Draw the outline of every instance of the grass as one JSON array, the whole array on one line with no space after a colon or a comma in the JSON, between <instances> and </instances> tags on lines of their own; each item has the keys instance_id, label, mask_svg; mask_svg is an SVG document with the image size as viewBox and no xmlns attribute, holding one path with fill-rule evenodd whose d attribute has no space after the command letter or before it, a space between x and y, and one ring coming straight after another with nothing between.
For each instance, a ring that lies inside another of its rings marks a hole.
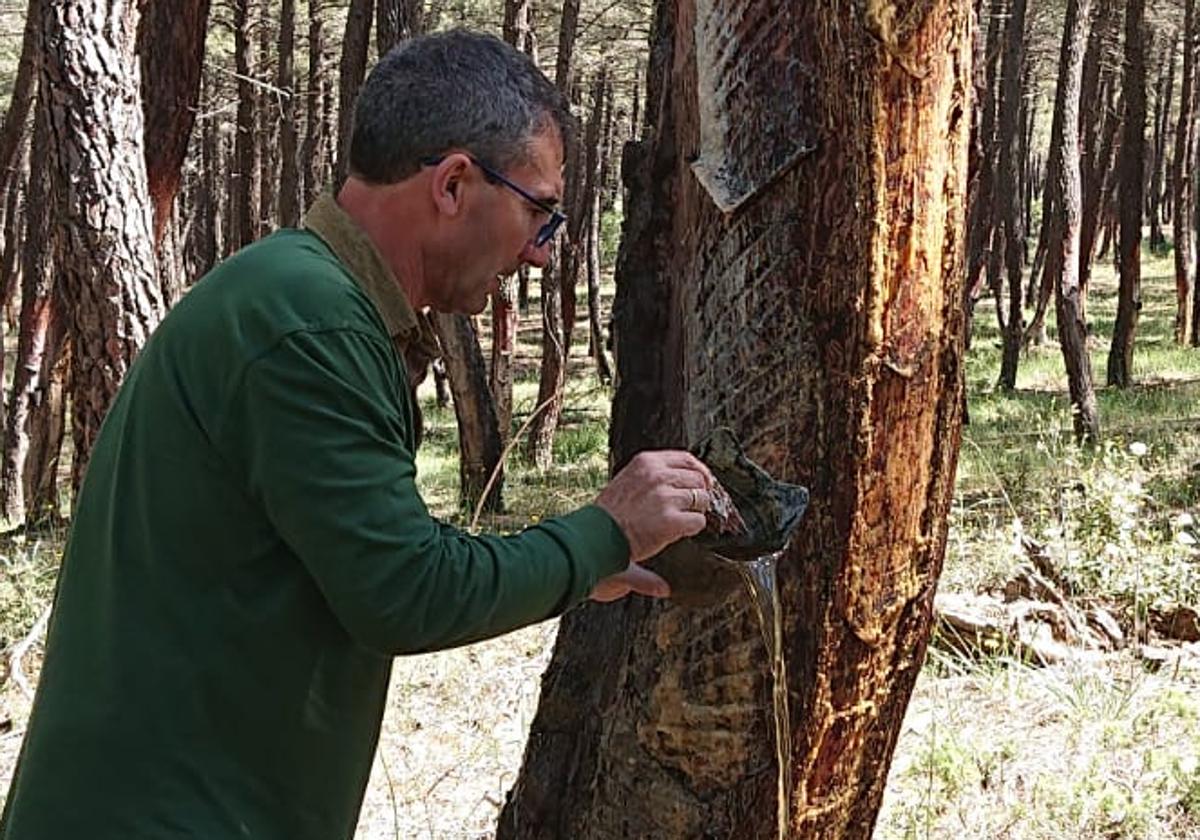
<instances>
[{"instance_id":1,"label":"grass","mask_svg":"<svg viewBox=\"0 0 1200 840\"><path fill-rule=\"evenodd\" d=\"M1175 601L1200 604L1200 417L1200 351L1178 348L1172 342L1173 293L1169 261L1146 254L1145 297L1134 363L1139 384L1130 390L1098 389L1104 442L1081 451L1072 441L1065 379L1050 317L1050 343L1023 355L1016 392L1004 393L994 387L999 367L999 337L990 303L981 304L967 367L971 423L965 430L942 585L946 590L983 591L998 589L1024 558L1015 541L1021 533L1043 544L1079 603L1103 603L1128 626L1153 605ZM1200 651L1175 649L1163 665L1151 668L1129 650L1036 669L1003 653L971 661L934 649L920 677L901 733L875 835L878 840L909 838L1200 838ZM514 782L558 625L550 621L495 640L461 649L397 660L380 746L356 838L490 838L506 792ZM582 329L576 332L553 468L539 472L516 447L506 468L505 513L483 517L482 529L506 532L590 501L606 479L610 392L595 379ZM61 535L0 544L0 633L7 642L22 637L51 597ZM437 408L429 382L420 391L427 436L418 457L419 484L434 514L462 526L470 518L457 505L457 434L453 410ZM515 426L536 406L540 328L535 310L522 321L516 349ZM1111 270L1098 263L1089 305L1094 324L1093 371L1102 377L1117 288ZM0 719L12 718L14 732L0 735L0 794L6 789L29 704L10 682L0 695ZM36 674L36 650L25 669Z\"/></svg>"}]
</instances>

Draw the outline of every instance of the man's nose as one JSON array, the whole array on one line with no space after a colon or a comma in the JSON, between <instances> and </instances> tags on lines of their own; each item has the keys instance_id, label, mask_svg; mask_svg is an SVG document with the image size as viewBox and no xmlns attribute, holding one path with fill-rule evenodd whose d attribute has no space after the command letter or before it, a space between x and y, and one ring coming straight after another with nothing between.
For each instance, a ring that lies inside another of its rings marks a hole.
<instances>
[{"instance_id":1,"label":"man's nose","mask_svg":"<svg viewBox=\"0 0 1200 840\"><path fill-rule=\"evenodd\" d=\"M534 244L534 240L530 239L525 245L520 255L520 258L522 262L538 268L544 268L548 261L551 244L549 241L539 247Z\"/></svg>"}]
</instances>

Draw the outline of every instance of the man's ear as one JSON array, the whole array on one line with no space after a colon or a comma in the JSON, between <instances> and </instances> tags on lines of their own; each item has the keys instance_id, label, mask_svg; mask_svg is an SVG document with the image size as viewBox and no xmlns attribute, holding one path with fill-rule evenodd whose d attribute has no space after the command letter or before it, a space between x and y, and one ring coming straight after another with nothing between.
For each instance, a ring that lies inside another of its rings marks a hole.
<instances>
[{"instance_id":1,"label":"man's ear","mask_svg":"<svg viewBox=\"0 0 1200 840\"><path fill-rule=\"evenodd\" d=\"M453 153L445 156L434 168L430 188L433 201L439 213L446 216L457 216L462 212L463 202L463 181L471 165L470 157L462 153Z\"/></svg>"}]
</instances>

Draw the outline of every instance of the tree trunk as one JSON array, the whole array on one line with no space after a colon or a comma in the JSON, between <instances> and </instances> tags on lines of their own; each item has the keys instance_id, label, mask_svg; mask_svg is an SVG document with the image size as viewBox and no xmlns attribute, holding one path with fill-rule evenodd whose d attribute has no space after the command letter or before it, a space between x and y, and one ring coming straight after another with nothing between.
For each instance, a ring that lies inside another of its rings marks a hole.
<instances>
[{"instance_id":1,"label":"tree trunk","mask_svg":"<svg viewBox=\"0 0 1200 840\"><path fill-rule=\"evenodd\" d=\"M530 0L505 0L504 6L503 39L515 48L532 56L536 50L534 31L532 26L531 7Z\"/></svg>"},{"instance_id":2,"label":"tree trunk","mask_svg":"<svg viewBox=\"0 0 1200 840\"><path fill-rule=\"evenodd\" d=\"M421 0L377 0L376 11L376 24L377 52L380 57L386 54L390 49L401 41L421 34L424 30Z\"/></svg>"},{"instance_id":3,"label":"tree trunk","mask_svg":"<svg viewBox=\"0 0 1200 840\"><path fill-rule=\"evenodd\" d=\"M999 153L996 175L995 212L993 226L993 239L997 241L1004 236L1004 260L1009 286L1009 310L1003 337L1003 348L999 384L1001 389L1009 391L1015 389L1024 329L1022 288L1023 242L1020 206L1018 200L1020 192L1019 163L1018 151L1021 140L1020 112L1023 97L1022 84L1024 63L1026 0L1012 0L1007 26L1007 36L1001 70L1001 86L997 138Z\"/></svg>"},{"instance_id":4,"label":"tree trunk","mask_svg":"<svg viewBox=\"0 0 1200 840\"><path fill-rule=\"evenodd\" d=\"M179 186L199 100L210 0L178 0L172 3L150 2L142 4L142 17L137 36L137 51L141 62L142 98L146 136L145 148L147 179L153 214L154 244L161 244Z\"/></svg>"},{"instance_id":5,"label":"tree trunk","mask_svg":"<svg viewBox=\"0 0 1200 840\"><path fill-rule=\"evenodd\" d=\"M20 178L15 174L19 163L19 151L26 133L28 119L36 88L37 70L41 60L41 24L43 0L29 0L26 12L21 52L9 104L0 133L0 196L8 196L10 183Z\"/></svg>"},{"instance_id":6,"label":"tree trunk","mask_svg":"<svg viewBox=\"0 0 1200 840\"><path fill-rule=\"evenodd\" d=\"M501 437L488 386L486 369L474 326L469 316L435 313L434 324L441 346L454 403L459 433L460 499L463 510L473 510L479 502L489 479L500 464ZM502 470L493 485L484 505L486 511L502 510Z\"/></svg>"},{"instance_id":7,"label":"tree trunk","mask_svg":"<svg viewBox=\"0 0 1200 840\"><path fill-rule=\"evenodd\" d=\"M328 141L323 117L324 109L324 47L322 7L320 0L309 0L309 18L308 41L309 47L305 114L306 118L306 128L301 155L305 162L303 204L306 209L311 205L325 180L325 173L323 163L327 156L326 146Z\"/></svg>"},{"instance_id":8,"label":"tree trunk","mask_svg":"<svg viewBox=\"0 0 1200 840\"><path fill-rule=\"evenodd\" d=\"M607 68L603 65L593 81L590 115L584 139L586 180L583 188L586 201L583 257L586 275L589 336L589 352L595 362L598 377L604 385L612 380L604 347L600 308L600 270L599 247L601 204L601 194L603 190L603 147L607 138L605 132L605 106L608 83Z\"/></svg>"},{"instance_id":9,"label":"tree trunk","mask_svg":"<svg viewBox=\"0 0 1200 840\"><path fill-rule=\"evenodd\" d=\"M281 93L264 84L258 88L256 99L258 129L255 134L259 157L258 198L259 212L255 238L262 238L274 230L277 225L276 204L276 187L279 168L278 151L278 131L281 112ZM271 12L272 3L268 0L260 0L256 76L265 82L273 78L270 65L273 50L278 41Z\"/></svg>"},{"instance_id":10,"label":"tree trunk","mask_svg":"<svg viewBox=\"0 0 1200 840\"><path fill-rule=\"evenodd\" d=\"M1144 0L1126 0L1124 77L1122 83L1125 107L1122 122L1120 161L1119 295L1117 316L1107 366L1107 382L1110 386L1127 387L1132 383L1132 362L1134 341L1140 308L1140 247L1142 235L1142 213L1144 197L1144 127L1146 115L1144 47L1143 39Z\"/></svg>"},{"instance_id":11,"label":"tree trunk","mask_svg":"<svg viewBox=\"0 0 1200 840\"><path fill-rule=\"evenodd\" d=\"M1197 132L1194 122L1197 46L1197 25L1194 0L1184 0L1185 14L1182 42L1183 60L1178 119L1176 125L1173 171L1173 222L1174 262L1177 297L1177 312L1175 324L1175 337L1178 344L1186 343L1192 333L1192 301L1196 276L1195 238L1193 233L1194 169Z\"/></svg>"},{"instance_id":12,"label":"tree trunk","mask_svg":"<svg viewBox=\"0 0 1200 840\"><path fill-rule=\"evenodd\" d=\"M629 206L619 266L615 329L620 370L612 433L613 459L618 466L641 449L692 443L716 425L732 425L754 458L775 474L811 488L812 508L779 565L792 745L786 817L791 838L870 838L905 708L927 647L959 441L963 351L964 211L969 123L970 11L966 0L924 4L898 28L851 5L659 0L651 53L647 140L626 157ZM778 831L770 715L769 668L749 600L736 573L681 544L674 603L631 598L606 606L589 604L564 616L519 778L501 815L497 838L769 837Z\"/></svg>"},{"instance_id":13,"label":"tree trunk","mask_svg":"<svg viewBox=\"0 0 1200 840\"><path fill-rule=\"evenodd\" d=\"M135 52L139 6L131 0L61 0L47 4L43 19L45 51L42 81L42 106L48 109L50 180L58 260L56 269L68 313L72 364L73 489L78 492L90 452L104 416L130 364L165 311L153 269L152 218L145 168L143 118L139 98L140 74Z\"/></svg>"},{"instance_id":14,"label":"tree trunk","mask_svg":"<svg viewBox=\"0 0 1200 840\"><path fill-rule=\"evenodd\" d=\"M224 229L221 197L225 192L220 174L225 158L218 120L209 116L202 125L201 165L199 195L201 201L196 208L201 229L195 256L194 277L199 277L208 272L215 264L224 247L223 234ZM210 75L210 100L212 87Z\"/></svg>"},{"instance_id":15,"label":"tree trunk","mask_svg":"<svg viewBox=\"0 0 1200 840\"><path fill-rule=\"evenodd\" d=\"M1097 0L1087 43L1081 80L1080 101L1088 105L1080 113L1081 158L1081 205L1079 261L1080 308L1086 326L1086 310L1092 263L1106 195L1113 177L1119 122L1113 100L1117 87L1115 69L1117 63L1113 48L1118 30L1119 0Z\"/></svg>"},{"instance_id":16,"label":"tree trunk","mask_svg":"<svg viewBox=\"0 0 1200 840\"><path fill-rule=\"evenodd\" d=\"M59 501L58 471L64 438L67 377L69 361L64 305L60 293L50 294L49 319L45 332L40 368L35 383L31 383L28 448L24 463L23 480L26 530L42 529L63 522Z\"/></svg>"},{"instance_id":17,"label":"tree trunk","mask_svg":"<svg viewBox=\"0 0 1200 840\"><path fill-rule=\"evenodd\" d=\"M542 354L537 405L541 410L530 423L527 450L530 460L541 470L548 469L553 462L553 441L562 409L562 394L565 378L565 360L562 343L561 285L556 269L555 247L549 262L542 268L540 278L540 299L542 322Z\"/></svg>"},{"instance_id":18,"label":"tree trunk","mask_svg":"<svg viewBox=\"0 0 1200 840\"><path fill-rule=\"evenodd\" d=\"M528 269L522 265L517 277L509 280L491 298L492 339L489 387L494 401L502 444L506 446L512 433L513 362L519 325L518 302L513 296L519 297L523 287L525 294L524 305L527 309ZM532 49L533 41L529 0L506 0L503 32L505 41L518 50L526 51Z\"/></svg>"},{"instance_id":19,"label":"tree trunk","mask_svg":"<svg viewBox=\"0 0 1200 840\"><path fill-rule=\"evenodd\" d=\"M350 0L343 37L339 81L336 158L333 187L335 194L344 182L349 172L349 158L354 106L365 75L370 39L372 0Z\"/></svg>"},{"instance_id":20,"label":"tree trunk","mask_svg":"<svg viewBox=\"0 0 1200 840\"><path fill-rule=\"evenodd\" d=\"M294 227L299 223L301 210L299 161L297 155L298 140L296 107L297 99L295 83L294 56L296 10L294 0L282 0L278 42L278 69L276 84L280 91L279 136L280 169L278 198L280 227Z\"/></svg>"},{"instance_id":21,"label":"tree trunk","mask_svg":"<svg viewBox=\"0 0 1200 840\"><path fill-rule=\"evenodd\" d=\"M1006 0L991 0L989 10L981 73L977 67L974 101L980 103L973 141L974 151L973 184L968 214L969 244L967 254L968 276L967 280L968 304L971 309L982 293L982 281L994 242L992 217L997 150L996 131L1002 38L1006 16ZM982 91L977 84L981 76L983 86Z\"/></svg>"},{"instance_id":22,"label":"tree trunk","mask_svg":"<svg viewBox=\"0 0 1200 840\"><path fill-rule=\"evenodd\" d=\"M29 420L46 346L50 323L54 281L51 266L48 166L44 156L31 156L24 221L25 231L21 274L22 282L17 347L5 421L3 460L0 464L0 509L5 520L13 524L25 515L25 503L22 473L29 446ZM44 149L49 141L45 109L39 108L35 119L33 147Z\"/></svg>"},{"instance_id":23,"label":"tree trunk","mask_svg":"<svg viewBox=\"0 0 1200 840\"><path fill-rule=\"evenodd\" d=\"M1087 39L1090 0L1068 0L1061 51L1054 116L1051 133L1051 162L1048 169L1056 175L1046 189L1053 192L1051 205L1057 209L1051 222L1046 269L1054 283L1059 338L1066 368L1076 437L1082 442L1096 440L1099 435L1099 423L1092 378L1079 281L1081 196L1078 128L1084 45Z\"/></svg>"},{"instance_id":24,"label":"tree trunk","mask_svg":"<svg viewBox=\"0 0 1200 840\"><path fill-rule=\"evenodd\" d=\"M228 247L230 252L236 251L253 241L257 234L259 186L259 171L258 148L255 136L256 91L250 77L254 61L250 11L251 0L231 0L233 9L235 62L237 77L237 111L234 148L234 167L231 175L232 189L230 205L231 235Z\"/></svg>"},{"instance_id":25,"label":"tree trunk","mask_svg":"<svg viewBox=\"0 0 1200 840\"><path fill-rule=\"evenodd\" d=\"M1162 226L1162 200L1167 157L1166 153L1169 119L1174 82L1175 54L1176 41L1173 34L1169 46L1160 59L1155 95L1154 135L1152 148L1151 179L1147 210L1150 221L1149 247L1153 254L1163 254L1166 249L1166 239Z\"/></svg>"},{"instance_id":26,"label":"tree trunk","mask_svg":"<svg viewBox=\"0 0 1200 840\"><path fill-rule=\"evenodd\" d=\"M540 469L547 469L553 461L553 441L561 414L563 385L569 357L568 334L573 326L575 285L578 275L577 245L582 229L576 204L580 186L576 179L579 142L574 132L568 131L564 141L566 184L565 206L568 217L565 234L560 236L553 249L554 256L541 272L541 297L543 336L538 398L538 406L546 406L531 422L528 447L531 459ZM564 0L560 24L555 84L565 97L571 97L573 71L572 59L578 25L580 0Z\"/></svg>"}]
</instances>

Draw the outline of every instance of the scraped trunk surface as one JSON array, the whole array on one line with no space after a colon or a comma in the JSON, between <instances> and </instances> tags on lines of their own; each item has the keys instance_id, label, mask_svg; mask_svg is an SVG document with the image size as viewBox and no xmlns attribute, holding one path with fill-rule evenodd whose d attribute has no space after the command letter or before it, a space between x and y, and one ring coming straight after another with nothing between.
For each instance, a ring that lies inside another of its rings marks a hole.
<instances>
[{"instance_id":1,"label":"scraped trunk surface","mask_svg":"<svg viewBox=\"0 0 1200 840\"><path fill-rule=\"evenodd\" d=\"M934 0L900 21L861 14L859 5L658 0L647 108L648 140L626 155L629 203L620 262L614 326L620 385L614 406L612 457L618 466L640 449L691 444L719 423L734 427L753 457L779 477L809 486L813 505L780 566L793 745L788 818L792 838L869 838L902 718L928 639L960 433L964 216L970 68L970 7L961 0ZM564 617L519 779L501 815L498 838L777 837L778 825L769 661L738 573L681 545L657 562L675 586L676 600L662 604L634 598L606 606L588 605Z\"/></svg>"},{"instance_id":2,"label":"scraped trunk surface","mask_svg":"<svg viewBox=\"0 0 1200 840\"><path fill-rule=\"evenodd\" d=\"M42 23L46 48L39 107L47 109L49 166L58 279L68 314L72 375L73 485L77 493L93 442L121 381L165 309L155 271L151 210L145 163L139 66L134 53L139 7L131 0L72 0L46 4Z\"/></svg>"}]
</instances>

